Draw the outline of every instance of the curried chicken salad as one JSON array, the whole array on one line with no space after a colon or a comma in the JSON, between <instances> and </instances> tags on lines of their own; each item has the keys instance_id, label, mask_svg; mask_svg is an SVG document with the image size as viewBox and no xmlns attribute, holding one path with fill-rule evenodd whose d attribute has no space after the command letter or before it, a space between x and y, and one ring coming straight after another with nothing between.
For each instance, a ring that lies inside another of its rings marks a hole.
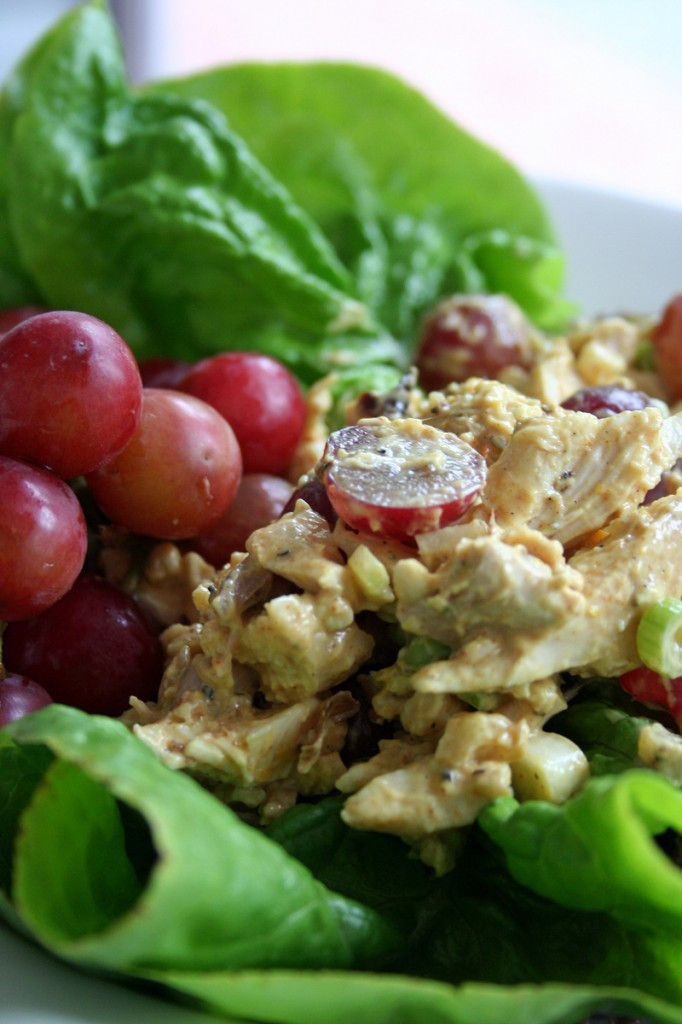
<instances>
[{"instance_id":1,"label":"curried chicken salad","mask_svg":"<svg viewBox=\"0 0 682 1024\"><path fill-rule=\"evenodd\" d=\"M578 326L564 338L537 340L532 360L494 379L472 378L426 393L409 374L392 394L361 396L345 410L348 425L381 426L383 442L392 434L406 442L392 468L394 485L403 495L420 423L437 431L423 475L428 502L438 505L439 447L454 436L479 455L486 465L484 481L471 505L453 523L398 540L377 528L359 530L308 494L276 521L255 531L224 568L195 587L193 622L169 624L164 636L168 662L157 701L134 701L125 721L169 766L188 770L230 804L266 823L300 800L340 791L345 797L342 817L352 827L395 834L414 846L424 860L442 872L455 864L453 830L472 824L485 804L503 795L561 803L583 787L590 775L587 758L577 743L553 731L551 723L583 681L595 677L618 678L642 665L635 636L644 610L667 598L680 599L682 507L676 470L682 455L682 414L667 405L665 383L638 365L653 324L614 317ZM659 723L641 731L639 760L665 771L682 753L677 733ZM571 407L574 395L617 399L627 391L623 411L599 415ZM381 503L381 488L373 485L383 457L363 452L372 502ZM315 482L323 494L330 456L324 450L301 484ZM371 399L375 417L363 416Z\"/></svg>"}]
</instances>

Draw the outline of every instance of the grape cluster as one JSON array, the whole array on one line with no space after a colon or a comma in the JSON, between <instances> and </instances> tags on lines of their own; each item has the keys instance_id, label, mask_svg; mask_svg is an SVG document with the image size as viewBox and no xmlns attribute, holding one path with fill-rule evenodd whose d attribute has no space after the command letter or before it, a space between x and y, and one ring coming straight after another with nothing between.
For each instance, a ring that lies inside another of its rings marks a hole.
<instances>
[{"instance_id":1,"label":"grape cluster","mask_svg":"<svg viewBox=\"0 0 682 1024\"><path fill-rule=\"evenodd\" d=\"M0 725L53 700L104 714L121 714L131 694L150 700L158 685L162 663L157 624L149 622L132 597L86 570L88 523L82 507L94 502L98 516L134 534L185 543L219 566L255 527L275 519L290 497L291 487L284 478L304 426L305 402L295 377L277 360L250 352L230 352L192 365L179 360L156 359L138 363L128 345L112 327L85 313L25 307L0 313L0 615L4 627L0 692Z\"/></svg>"}]
</instances>

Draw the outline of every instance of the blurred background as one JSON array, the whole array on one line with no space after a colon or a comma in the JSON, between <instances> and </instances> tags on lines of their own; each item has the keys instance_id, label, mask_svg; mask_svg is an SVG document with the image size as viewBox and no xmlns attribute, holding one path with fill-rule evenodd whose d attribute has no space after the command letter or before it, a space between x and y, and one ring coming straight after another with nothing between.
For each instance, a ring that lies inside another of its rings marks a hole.
<instances>
[{"instance_id":1,"label":"blurred background","mask_svg":"<svg viewBox=\"0 0 682 1024\"><path fill-rule=\"evenodd\" d=\"M111 6L120 26L133 82L194 72L215 64L245 60L352 60L393 70L423 91L455 120L510 157L526 174L604 188L682 207L682 58L682 0L420 0L408 3L397 0L171 0L112 0ZM72 4L63 0L23 0L22 4L0 3L0 74L2 78L25 49Z\"/></svg>"}]
</instances>

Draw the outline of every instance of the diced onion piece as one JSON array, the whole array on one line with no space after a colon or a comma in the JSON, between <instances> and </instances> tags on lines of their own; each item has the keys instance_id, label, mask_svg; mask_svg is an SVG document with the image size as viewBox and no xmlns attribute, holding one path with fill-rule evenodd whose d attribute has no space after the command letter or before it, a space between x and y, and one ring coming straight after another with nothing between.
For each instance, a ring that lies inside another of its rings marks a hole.
<instances>
[{"instance_id":1,"label":"diced onion piece","mask_svg":"<svg viewBox=\"0 0 682 1024\"><path fill-rule=\"evenodd\" d=\"M557 804L562 803L572 795L587 781L589 774L588 762L582 750L568 738L554 733L539 732L530 736L523 756L511 764L513 789L520 800L543 800Z\"/></svg>"},{"instance_id":2,"label":"diced onion piece","mask_svg":"<svg viewBox=\"0 0 682 1024\"><path fill-rule=\"evenodd\" d=\"M644 613L639 624L636 637L637 651L644 665L664 676L675 678L682 675L682 601L667 597L648 608Z\"/></svg>"}]
</instances>

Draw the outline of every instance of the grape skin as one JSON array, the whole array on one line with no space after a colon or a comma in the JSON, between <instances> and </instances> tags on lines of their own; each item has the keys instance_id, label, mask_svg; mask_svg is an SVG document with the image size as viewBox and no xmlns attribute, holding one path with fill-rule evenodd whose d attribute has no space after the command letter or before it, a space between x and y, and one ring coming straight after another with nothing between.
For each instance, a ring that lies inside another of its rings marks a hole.
<instances>
[{"instance_id":1,"label":"grape skin","mask_svg":"<svg viewBox=\"0 0 682 1024\"><path fill-rule=\"evenodd\" d=\"M21 619L36 614L52 604L68 591L81 571L87 551L87 528L80 504L70 487L49 471L5 456L0 456L0 585L0 619L6 621Z\"/></svg>"},{"instance_id":2,"label":"grape skin","mask_svg":"<svg viewBox=\"0 0 682 1024\"><path fill-rule=\"evenodd\" d=\"M460 382L472 377L497 378L502 370L510 366L528 366L532 353L530 324L518 306L505 295L458 295L444 300L428 315L423 324L416 357L420 385L427 390L439 390L454 381Z\"/></svg>"},{"instance_id":3,"label":"grape skin","mask_svg":"<svg viewBox=\"0 0 682 1024\"><path fill-rule=\"evenodd\" d=\"M110 327L94 317L71 311L55 311L37 315L24 320L0 338L0 452L47 466L66 480L93 471L121 450L129 441L139 422L142 397L142 383L135 358L121 337Z\"/></svg>"},{"instance_id":4,"label":"grape skin","mask_svg":"<svg viewBox=\"0 0 682 1024\"><path fill-rule=\"evenodd\" d=\"M258 472L278 475L286 475L305 424L305 402L297 380L284 365L272 357L252 352L228 352L200 361L189 371L180 389L205 401L223 415L233 428L241 449L245 474Z\"/></svg>"},{"instance_id":5,"label":"grape skin","mask_svg":"<svg viewBox=\"0 0 682 1024\"><path fill-rule=\"evenodd\" d=\"M8 724L53 702L51 697L44 688L27 677L11 673L0 679L0 727Z\"/></svg>"},{"instance_id":6,"label":"grape skin","mask_svg":"<svg viewBox=\"0 0 682 1024\"><path fill-rule=\"evenodd\" d=\"M131 597L114 585L95 577L81 576L68 593L40 615L8 625L3 636L3 655L7 669L11 672L28 676L44 687L54 700L93 713L119 715L127 708L131 694L145 701L154 697L159 684L163 665L162 649L155 631Z\"/></svg>"},{"instance_id":7,"label":"grape skin","mask_svg":"<svg viewBox=\"0 0 682 1024\"><path fill-rule=\"evenodd\" d=\"M241 477L242 465L240 450L230 425L209 405L192 396L171 390L148 388L143 392L143 409L138 429L124 451L86 479L97 504L112 521L142 535L171 540L190 538L210 527L223 515L235 494Z\"/></svg>"},{"instance_id":8,"label":"grape skin","mask_svg":"<svg viewBox=\"0 0 682 1024\"><path fill-rule=\"evenodd\" d=\"M293 489L291 484L281 477L260 473L243 475L236 493L226 512L217 523L191 540L188 546L216 568L224 565L234 551L244 551L247 539L254 530L267 525L278 518L290 497Z\"/></svg>"}]
</instances>

